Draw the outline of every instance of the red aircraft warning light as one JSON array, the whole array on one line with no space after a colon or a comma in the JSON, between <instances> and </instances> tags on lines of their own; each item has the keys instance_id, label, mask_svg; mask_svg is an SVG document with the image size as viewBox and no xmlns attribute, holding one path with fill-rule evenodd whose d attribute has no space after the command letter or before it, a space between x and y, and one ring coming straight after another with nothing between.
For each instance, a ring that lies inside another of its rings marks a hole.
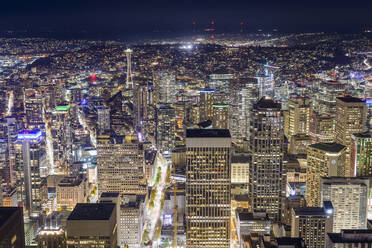
<instances>
[{"instance_id":1,"label":"red aircraft warning light","mask_svg":"<svg viewBox=\"0 0 372 248\"><path fill-rule=\"evenodd\" d=\"M91 74L93 75L90 75L90 80L91 82L95 82L97 79L96 75L95 74Z\"/></svg>"}]
</instances>

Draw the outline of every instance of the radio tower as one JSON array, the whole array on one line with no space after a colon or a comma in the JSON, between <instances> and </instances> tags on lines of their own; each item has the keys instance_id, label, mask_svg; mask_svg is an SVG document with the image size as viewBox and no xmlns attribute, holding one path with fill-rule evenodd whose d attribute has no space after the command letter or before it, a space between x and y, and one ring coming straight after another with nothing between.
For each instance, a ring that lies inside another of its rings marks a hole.
<instances>
[{"instance_id":1,"label":"radio tower","mask_svg":"<svg viewBox=\"0 0 372 248\"><path fill-rule=\"evenodd\" d=\"M126 88L131 89L133 89L132 72L131 69L131 55L133 51L129 48L125 50L127 61L127 73Z\"/></svg>"},{"instance_id":2,"label":"radio tower","mask_svg":"<svg viewBox=\"0 0 372 248\"><path fill-rule=\"evenodd\" d=\"M210 38L213 39L215 38L215 34L214 36L215 30L215 22L213 19L210 24L211 26L210 30L211 28L211 33Z\"/></svg>"},{"instance_id":3,"label":"radio tower","mask_svg":"<svg viewBox=\"0 0 372 248\"><path fill-rule=\"evenodd\" d=\"M240 33L242 34L244 31L244 23L242 20L240 23Z\"/></svg>"}]
</instances>

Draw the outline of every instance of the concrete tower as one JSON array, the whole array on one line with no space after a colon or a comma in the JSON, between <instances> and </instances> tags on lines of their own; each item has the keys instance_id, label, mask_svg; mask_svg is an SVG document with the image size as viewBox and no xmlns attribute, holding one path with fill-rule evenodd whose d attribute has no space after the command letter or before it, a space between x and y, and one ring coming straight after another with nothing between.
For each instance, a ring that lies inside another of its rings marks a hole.
<instances>
[{"instance_id":1,"label":"concrete tower","mask_svg":"<svg viewBox=\"0 0 372 248\"><path fill-rule=\"evenodd\" d=\"M133 89L132 71L131 68L131 56L133 52L130 48L129 48L125 50L127 61L127 74L126 87L129 89Z\"/></svg>"}]
</instances>

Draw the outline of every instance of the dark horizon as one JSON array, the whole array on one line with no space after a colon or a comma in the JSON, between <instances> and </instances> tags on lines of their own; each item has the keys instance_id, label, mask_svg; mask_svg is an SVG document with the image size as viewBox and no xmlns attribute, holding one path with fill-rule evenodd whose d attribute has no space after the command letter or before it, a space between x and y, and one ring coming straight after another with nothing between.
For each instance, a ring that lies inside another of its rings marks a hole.
<instances>
[{"instance_id":1,"label":"dark horizon","mask_svg":"<svg viewBox=\"0 0 372 248\"><path fill-rule=\"evenodd\" d=\"M191 35L195 31L202 34L204 29L210 27L212 19L215 23L216 33L239 33L242 26L245 33L254 33L261 29L264 32L269 32L275 29L281 33L322 32L359 33L366 29L372 28L372 19L368 18L372 3L359 0L354 1L352 5L347 1L339 1L335 3L328 1L297 2L289 0L279 2L270 0L264 2L235 0L229 1L203 1L202 3L194 1L135 1L127 2L112 0L105 1L93 0L89 1L83 0L66 0L62 2L54 2L42 0L30 1L23 0L13 1L7 0L0 9L0 31L4 32L11 30L18 33L25 32L32 36L51 34L55 36L69 36L106 37L119 38L133 35L148 36L159 33L164 34L170 33L180 35Z\"/></svg>"}]
</instances>

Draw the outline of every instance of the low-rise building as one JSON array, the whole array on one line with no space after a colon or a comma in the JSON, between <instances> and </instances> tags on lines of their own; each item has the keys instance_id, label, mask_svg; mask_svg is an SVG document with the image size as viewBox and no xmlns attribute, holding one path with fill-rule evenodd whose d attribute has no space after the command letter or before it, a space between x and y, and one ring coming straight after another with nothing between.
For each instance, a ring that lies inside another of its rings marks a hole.
<instances>
[{"instance_id":1,"label":"low-rise building","mask_svg":"<svg viewBox=\"0 0 372 248\"><path fill-rule=\"evenodd\" d=\"M92 247L117 248L117 228L116 205L115 203L94 203L90 204L84 203L78 203L70 215L67 220L67 244L69 248Z\"/></svg>"},{"instance_id":2,"label":"low-rise building","mask_svg":"<svg viewBox=\"0 0 372 248\"><path fill-rule=\"evenodd\" d=\"M77 203L84 203L86 198L86 189L85 180L81 178L77 177L66 177L60 181L56 188L57 204L57 209L59 210L64 209L71 210L75 207Z\"/></svg>"}]
</instances>

